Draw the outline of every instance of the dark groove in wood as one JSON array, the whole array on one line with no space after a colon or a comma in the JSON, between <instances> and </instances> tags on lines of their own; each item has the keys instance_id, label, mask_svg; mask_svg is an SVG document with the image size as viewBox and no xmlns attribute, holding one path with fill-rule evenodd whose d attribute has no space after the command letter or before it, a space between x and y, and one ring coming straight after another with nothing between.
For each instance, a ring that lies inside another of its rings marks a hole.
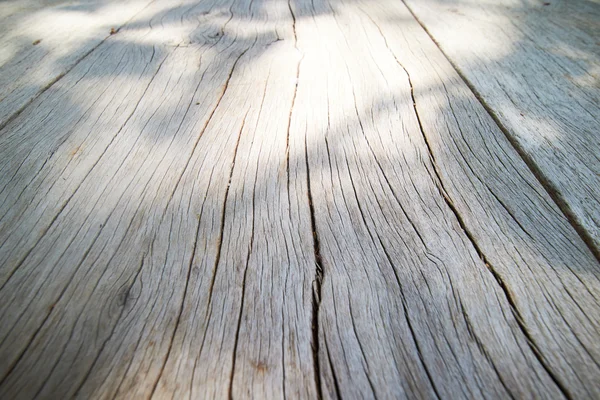
<instances>
[{"instance_id":1,"label":"dark groove in wood","mask_svg":"<svg viewBox=\"0 0 600 400\"><path fill-rule=\"evenodd\" d=\"M305 136L305 159L307 174L307 194L310 212L311 227L313 240L313 245L315 261L315 276L313 282L312 311L312 337L313 359L313 366L317 388L317 395L318 399L322 399L322 391L319 352L320 354L319 341L319 314L321 302L321 298L322 282L324 278L324 271L321 252L320 242L316 227L315 213L310 180L310 169L308 159L308 149L306 135Z\"/></svg>"},{"instance_id":2,"label":"dark groove in wood","mask_svg":"<svg viewBox=\"0 0 600 400\"><path fill-rule=\"evenodd\" d=\"M234 342L234 346L232 358L233 360L231 369L231 373L229 385L229 391L228 398L231 400L233 399L233 388L235 373L236 360L239 337L241 327L244 304L246 285L246 281L249 261L252 253L252 249L254 240L254 227L255 219L253 214L252 225L252 230L248 253L242 281L242 288L240 310L238 317L236 333Z\"/></svg>"},{"instance_id":3,"label":"dark groove in wood","mask_svg":"<svg viewBox=\"0 0 600 400\"><path fill-rule=\"evenodd\" d=\"M313 365L314 379L317 392L317 400L323 399L322 391L319 352L319 311L321 300L321 292L323 276L323 268L320 247L320 243L316 228L314 207L311 190L310 175L307 140L305 134L305 164L307 172L307 198L310 212L310 216L314 255L315 259L315 272L312 287L311 308L311 328L312 336L311 341ZM286 156L287 160L288 186L289 188L289 135L291 126L292 114L295 104L299 82L300 68L304 55L302 54L297 66L295 87L293 97L290 113L287 135L288 140L287 145L288 152ZM288 0L288 7L292 17L293 22L294 44L295 49L299 52L296 27L296 18L291 5L291 0Z\"/></svg>"},{"instance_id":4,"label":"dark groove in wood","mask_svg":"<svg viewBox=\"0 0 600 400\"><path fill-rule=\"evenodd\" d=\"M237 326L232 357L232 363L228 398L233 400L233 389L238 345L243 313L244 309L246 286L247 275L250 258L252 254L255 234L256 210L255 202L256 192L256 186L258 175L258 167L255 173L252 196L252 214L251 235L246 260L246 264L244 270L242 282L242 288L240 308L238 317ZM268 79L265 88L265 92L263 96L263 102L266 95L266 88L268 85ZM262 102L259 114L260 119L260 111L262 111ZM241 129L240 131L240 137L241 135Z\"/></svg>"}]
</instances>

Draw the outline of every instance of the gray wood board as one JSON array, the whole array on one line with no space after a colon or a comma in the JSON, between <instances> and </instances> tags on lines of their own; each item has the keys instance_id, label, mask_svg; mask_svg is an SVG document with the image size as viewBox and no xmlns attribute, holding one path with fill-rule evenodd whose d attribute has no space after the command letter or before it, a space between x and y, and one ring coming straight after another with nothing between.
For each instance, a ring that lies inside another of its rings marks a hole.
<instances>
[{"instance_id":1,"label":"gray wood board","mask_svg":"<svg viewBox=\"0 0 600 400\"><path fill-rule=\"evenodd\" d=\"M528 371L532 363L525 350L523 360L507 359L507 354L519 353L520 334L524 332L544 367L568 394L597 394L598 326L598 263L574 231L483 108L404 7L393 3L350 3L323 5L316 21L331 20L330 29L313 27L314 37L306 41L308 48L318 41L317 36L327 37L332 46L323 50L306 74L308 91L324 88L303 105L311 112L299 120L314 123L316 110L321 110L321 129L313 128L316 169L310 177L329 194L314 202L324 265L324 301L328 306L321 313L322 338L334 361L330 377L337 377L342 395L369 390L368 379L358 380L360 367L355 365L335 370L351 347L359 342L377 352L364 356L363 367L377 392L400 388L380 382L393 370L392 350L374 347L393 340L370 341L391 321L378 321L363 305L377 304L376 311L393 308L382 300L392 289L378 290L375 270L389 263L398 277L407 319L433 384L441 397L477 397L481 395L526 397L536 390L552 390L552 385L540 389L538 379L543 379L544 373ZM362 330L333 347L325 337L331 337L328 327L345 318L340 308L364 311L365 319L344 315ZM395 361L403 382L409 382L417 364L413 361ZM523 332L515 333L511 311L504 301L511 302ZM435 171L439 171L444 197L435 191ZM457 346L437 340L458 335ZM364 265L372 265L365 276L356 276ZM351 244L350 226L354 226L357 237ZM302 67L297 105L302 98ZM468 256L476 248L484 259ZM336 243L339 253L335 251L322 243ZM314 82L319 73L333 75ZM435 162L430 161L426 139ZM419 118L414 114L412 92ZM370 291L378 300L368 301ZM340 209L347 217L334 216ZM499 286L505 287L501 294L494 290ZM311 184L313 196L320 192ZM338 297L337 308L330 304ZM389 277L380 281L392 283Z\"/></svg>"},{"instance_id":2,"label":"gray wood board","mask_svg":"<svg viewBox=\"0 0 600 400\"><path fill-rule=\"evenodd\" d=\"M106 40L0 130L0 320L0 398L78 398L335 397L598 397L600 289L597 261L477 99L402 3L230 0L172 2L156 0Z\"/></svg>"}]
</instances>

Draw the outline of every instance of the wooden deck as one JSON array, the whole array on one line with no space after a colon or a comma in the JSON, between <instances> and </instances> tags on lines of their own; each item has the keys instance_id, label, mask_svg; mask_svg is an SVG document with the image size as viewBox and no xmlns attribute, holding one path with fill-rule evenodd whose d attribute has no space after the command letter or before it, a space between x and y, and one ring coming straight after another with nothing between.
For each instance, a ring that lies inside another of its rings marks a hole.
<instances>
[{"instance_id":1,"label":"wooden deck","mask_svg":"<svg viewBox=\"0 0 600 400\"><path fill-rule=\"evenodd\" d=\"M275 398L486 398L599 399L600 391L600 3L594 0L171 0L0 1L0 399Z\"/></svg>"}]
</instances>

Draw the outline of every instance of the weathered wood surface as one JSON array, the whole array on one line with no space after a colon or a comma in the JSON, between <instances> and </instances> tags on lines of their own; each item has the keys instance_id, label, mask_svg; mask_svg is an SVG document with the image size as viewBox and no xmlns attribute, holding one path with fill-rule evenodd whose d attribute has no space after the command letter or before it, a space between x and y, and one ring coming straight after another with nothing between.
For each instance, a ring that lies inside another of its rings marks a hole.
<instances>
[{"instance_id":1,"label":"weathered wood surface","mask_svg":"<svg viewBox=\"0 0 600 400\"><path fill-rule=\"evenodd\" d=\"M156 0L93 50L0 130L0 398L208 398L212 397L397 398L579 398L600 396L600 264L480 102L404 5L394 1L355 1L185 0L178 3Z\"/></svg>"},{"instance_id":2,"label":"weathered wood surface","mask_svg":"<svg viewBox=\"0 0 600 400\"><path fill-rule=\"evenodd\" d=\"M54 1L9 1L0 3L0 127L2 127L43 91L68 71L98 45L137 13L150 3L150 0L117 1L105 0Z\"/></svg>"},{"instance_id":3,"label":"weathered wood surface","mask_svg":"<svg viewBox=\"0 0 600 400\"><path fill-rule=\"evenodd\" d=\"M600 126L600 14L600 3L593 0L564 0L532 1L510 0L495 1L445 0L404 0L413 12L491 110L536 173L591 246L600 254Z\"/></svg>"},{"instance_id":4,"label":"weathered wood surface","mask_svg":"<svg viewBox=\"0 0 600 400\"><path fill-rule=\"evenodd\" d=\"M323 300L339 297L338 304L365 312L366 320L360 321L360 313L346 317L364 330L362 338L351 338L340 347L351 348L352 340L368 342L387 321L378 321L360 305L374 303L379 311L385 295L376 290L378 301L366 301L356 294L361 281L367 293L377 269L369 267L367 277L356 276L364 265L392 265L398 276L408 318L434 386L442 397L456 397L466 388L465 397L480 397L478 380L486 381L484 393L505 397L507 392L519 398L541 384L522 381L519 364L531 363L518 337L524 332L506 329L515 323L506 301L514 302L517 319L523 319L524 329L543 365L570 394L597 393L598 359L598 264L547 196L507 141L437 49L403 7L392 3L375 4L333 6L336 14L330 29L312 27L315 36L307 43L317 43L320 35L334 43L315 58L324 61L307 72L307 87L325 87L300 109L323 110L323 129L307 129L323 141L314 146L334 171L343 170L328 183L326 172L314 184L335 188L343 183L330 209L351 208L344 223L362 233L354 243L337 245L357 251L342 262L344 253L327 255L322 244L325 276ZM447 196L485 259L470 256L474 249L460 231L450 209L435 189L434 169L439 172ZM394 360L389 352L383 351L365 357L372 380L384 378ZM317 230L323 242L349 241L349 230L335 225L331 234ZM350 384L357 381L358 373L349 368L347 374L337 371L341 389L353 394ZM418 364L413 361L395 362L406 368L401 380L405 382ZM498 347L509 350L509 354L525 354L522 360L493 356ZM317 229L330 213L315 205ZM350 278L353 298L349 301L341 285ZM320 71L330 71L333 76L310 85ZM338 322L345 314L331 305L321 313L334 312ZM459 340L456 346L438 341L455 336L471 340ZM428 141L437 166L430 164L424 138ZM493 275L507 288L499 295ZM412 235L406 218L414 224L418 236ZM301 121L316 121L315 114L307 114ZM412 106L411 83L419 121ZM374 382L374 387L383 390L385 381ZM299 94L301 100L303 76L301 67ZM329 98L329 107L316 101ZM367 381L357 383L368 391ZM337 351L338 360L343 360L343 351ZM329 322L325 317L321 325L327 327ZM324 199L314 204L328 204Z\"/></svg>"}]
</instances>

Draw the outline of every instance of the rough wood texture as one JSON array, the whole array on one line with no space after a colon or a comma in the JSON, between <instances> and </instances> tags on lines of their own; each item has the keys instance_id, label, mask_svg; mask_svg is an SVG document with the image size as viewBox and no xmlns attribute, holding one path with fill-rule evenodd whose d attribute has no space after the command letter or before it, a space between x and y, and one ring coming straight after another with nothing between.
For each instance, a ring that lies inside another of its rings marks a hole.
<instances>
[{"instance_id":1,"label":"rough wood texture","mask_svg":"<svg viewBox=\"0 0 600 400\"><path fill-rule=\"evenodd\" d=\"M555 204L544 193L543 188L463 82L422 30L414 24L400 28L389 22L379 24L390 49L409 74L413 90L416 110L447 199L488 267L499 281L512 304L517 317L543 363L567 393L575 397L597 397L599 388L595 381L599 373L600 350L597 344L599 331L600 288L598 263ZM381 8L378 15L392 15L392 6L387 4ZM411 18L404 8L398 6L397 18ZM433 81L432 76L443 77Z\"/></svg>"},{"instance_id":2,"label":"rough wood texture","mask_svg":"<svg viewBox=\"0 0 600 400\"><path fill-rule=\"evenodd\" d=\"M0 4L0 128L48 87L67 72L92 50L148 4L150 0L119 1L101 0L82 0L80 1L55 1L39 2L29 1L17 2L11 1Z\"/></svg>"},{"instance_id":3,"label":"rough wood texture","mask_svg":"<svg viewBox=\"0 0 600 400\"><path fill-rule=\"evenodd\" d=\"M306 123L316 153L311 181L325 274L321 318L325 347L334 359L333 373L344 395L369 388L367 380L360 382L360 360L344 362L343 350L364 342L366 371L378 396L400 386L384 384L395 363L410 398L417 395L410 386L417 363L415 359L394 362L393 353L373 346L394 342L379 331L390 322L376 320L377 311L365 310L365 304L376 304L376 310L393 308L384 299L392 296L393 289L379 290L378 285L393 283L391 272L378 282L376 270L390 264L397 276L408 321L436 392L442 397L478 397L482 395L525 397L535 388L519 370L532 368L519 336L525 333L540 361L569 394L597 395L598 325L598 264L504 137L455 72L403 6L388 2L378 4L323 4L318 21L331 21L303 30L299 28L300 50L306 34L309 49L322 36L332 45L310 59L306 54L301 70L297 110L311 110L298 119ZM473 249L451 211L455 210L484 260L472 256ZM330 325L342 325L342 333L356 325L355 337L336 338ZM435 171L439 171L448 205L435 188ZM311 92L324 88L302 103L303 76ZM514 330L514 323L508 302L514 303L516 320L522 320L522 331ZM316 197L331 186L334 190L329 203L326 196ZM524 360L506 358L505 350L510 354L524 353ZM424 138L428 141L436 165L431 164ZM376 292L377 301L369 300L369 290ZM461 346L454 347L451 338L456 335ZM324 71L333 73L315 82ZM397 305L392 315L403 314ZM348 231L354 225L356 240ZM392 332L409 332L398 326ZM313 126L321 114L321 126ZM329 247L336 242L339 253ZM344 282L353 289L343 290ZM367 338L379 337L375 343ZM505 292L495 291L501 285Z\"/></svg>"},{"instance_id":4,"label":"rough wood texture","mask_svg":"<svg viewBox=\"0 0 600 400\"><path fill-rule=\"evenodd\" d=\"M78 62L0 129L0 398L336 398L592 398L600 396L600 264L487 111L403 3L394 1L258 0L155 0Z\"/></svg>"},{"instance_id":5,"label":"rough wood texture","mask_svg":"<svg viewBox=\"0 0 600 400\"><path fill-rule=\"evenodd\" d=\"M570 217L599 257L600 247L600 101L600 2L587 0L565 0L535 1L505 0L500 1L440 0L405 0L413 12L487 105L556 200Z\"/></svg>"}]
</instances>

